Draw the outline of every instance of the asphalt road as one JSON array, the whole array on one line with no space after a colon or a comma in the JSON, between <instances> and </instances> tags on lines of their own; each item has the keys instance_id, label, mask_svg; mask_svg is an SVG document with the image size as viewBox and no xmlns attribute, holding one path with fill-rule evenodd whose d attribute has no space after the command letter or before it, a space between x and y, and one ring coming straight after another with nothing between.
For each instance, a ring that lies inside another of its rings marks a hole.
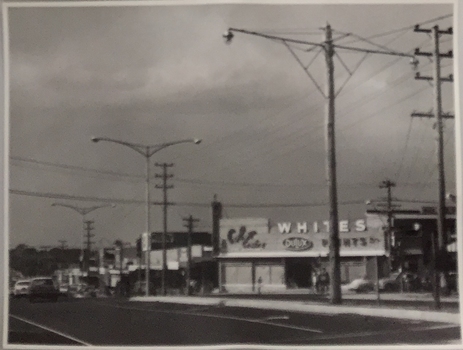
<instances>
[{"instance_id":1,"label":"asphalt road","mask_svg":"<svg viewBox=\"0 0 463 350\"><path fill-rule=\"evenodd\" d=\"M80 299L68 300L64 299L55 303L45 302L32 304L25 300L10 300L10 310L8 343L63 345L67 344L84 345L189 345L244 344L313 345L318 344L345 345L364 344L443 344L456 343L460 338L460 326L425 322L409 321L351 315L335 315L310 314L241 308L235 308L211 306L193 306L157 303L135 302L119 299Z\"/></svg>"}]
</instances>

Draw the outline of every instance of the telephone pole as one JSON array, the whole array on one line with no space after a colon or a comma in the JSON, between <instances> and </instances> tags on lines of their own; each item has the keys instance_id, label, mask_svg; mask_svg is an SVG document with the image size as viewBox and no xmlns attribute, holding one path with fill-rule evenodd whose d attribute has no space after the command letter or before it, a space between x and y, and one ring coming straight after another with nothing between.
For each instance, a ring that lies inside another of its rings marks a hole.
<instances>
[{"instance_id":1,"label":"telephone pole","mask_svg":"<svg viewBox=\"0 0 463 350\"><path fill-rule=\"evenodd\" d=\"M85 262L84 270L87 272L87 279L89 276L90 260L91 248L91 244L94 243L91 239L95 235L90 232L95 229L94 228L93 226L94 222L93 220L88 220L84 222L85 227L84 228L86 232L86 247L87 253L84 260Z\"/></svg>"},{"instance_id":2,"label":"telephone pole","mask_svg":"<svg viewBox=\"0 0 463 350\"><path fill-rule=\"evenodd\" d=\"M325 94L327 98L326 111L326 127L327 131L326 136L327 158L327 173L328 191L330 207L329 212L329 225L330 229L329 244L330 277L331 277L330 289L331 303L336 304L341 304L341 288L340 257L340 250L338 218L337 184L336 171L336 158L335 135L335 98L333 57L334 53L331 27L328 23L325 29L325 37L324 50L327 70Z\"/></svg>"},{"instance_id":3,"label":"telephone pole","mask_svg":"<svg viewBox=\"0 0 463 350\"><path fill-rule=\"evenodd\" d=\"M218 200L216 193L213 198L212 207L212 228L211 245L213 249L213 256L215 257L219 254L220 250L220 220L222 217L222 204Z\"/></svg>"},{"instance_id":4,"label":"telephone pole","mask_svg":"<svg viewBox=\"0 0 463 350\"><path fill-rule=\"evenodd\" d=\"M167 191L168 189L172 189L174 185L167 185L167 180L173 177L173 175L167 173L169 167L173 167L174 164L162 163L155 163L155 166L163 168L163 173L154 175L157 178L162 178L162 185L156 185L155 187L163 190L163 222L162 245L162 261L161 284L161 295L166 295L166 282L167 260L166 240L167 232L167 206L174 204L168 202Z\"/></svg>"},{"instance_id":5,"label":"telephone pole","mask_svg":"<svg viewBox=\"0 0 463 350\"><path fill-rule=\"evenodd\" d=\"M388 249L391 254L392 242L392 223L393 217L392 194L392 187L396 187L396 183L395 183L388 179L386 179L380 183L379 188L383 189L387 189L386 205L387 215L387 223L386 246L386 251L388 251Z\"/></svg>"},{"instance_id":6,"label":"telephone pole","mask_svg":"<svg viewBox=\"0 0 463 350\"><path fill-rule=\"evenodd\" d=\"M184 225L188 230L188 234L187 255L187 262L186 281L187 295L191 295L190 287L191 279L191 256L192 238L194 223L199 222L199 220L193 218L191 214L188 218L186 218L182 219L188 223Z\"/></svg>"},{"instance_id":7,"label":"telephone pole","mask_svg":"<svg viewBox=\"0 0 463 350\"><path fill-rule=\"evenodd\" d=\"M62 268L64 261L64 251L67 246L66 245L67 241L65 240L58 240L59 244L60 242L60 246L59 265L58 263L59 268Z\"/></svg>"},{"instance_id":8,"label":"telephone pole","mask_svg":"<svg viewBox=\"0 0 463 350\"><path fill-rule=\"evenodd\" d=\"M412 113L411 117L420 117L435 118L435 124L437 148L438 186L437 230L438 244L433 250L434 292L435 308L440 310L440 284L441 278L444 285L446 284L445 273L442 276L437 266L437 257L443 257L446 253L447 240L445 226L445 186L444 155L443 132L443 118L449 119L454 117L449 114L443 114L442 109L441 82L453 82L453 75L446 78L441 77L440 62L440 58L453 58L453 52L444 53L440 53L439 42L440 35L444 34L453 35L453 29L439 30L439 26L435 26L431 29L421 29L418 24L413 31L418 32L432 34L434 48L432 53L428 52L422 52L417 48L414 55L432 57L434 65L433 73L433 77L421 76L418 72L415 79L422 80L433 81L434 95L434 113L430 113L416 112Z\"/></svg>"}]
</instances>

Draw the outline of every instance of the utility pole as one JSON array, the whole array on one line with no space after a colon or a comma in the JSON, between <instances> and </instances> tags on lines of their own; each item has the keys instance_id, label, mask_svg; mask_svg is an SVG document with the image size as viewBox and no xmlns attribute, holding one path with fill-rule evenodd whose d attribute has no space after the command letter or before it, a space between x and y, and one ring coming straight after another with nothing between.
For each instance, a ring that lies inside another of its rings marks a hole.
<instances>
[{"instance_id":1,"label":"utility pole","mask_svg":"<svg viewBox=\"0 0 463 350\"><path fill-rule=\"evenodd\" d=\"M380 182L379 188L383 189L387 189L386 205L387 215L387 220L386 243L386 251L392 252L392 232L393 234L392 227L393 216L392 195L392 187L396 187L396 183L395 183L388 179L387 179Z\"/></svg>"},{"instance_id":2,"label":"utility pole","mask_svg":"<svg viewBox=\"0 0 463 350\"><path fill-rule=\"evenodd\" d=\"M327 79L325 95L327 99L326 110L326 126L327 132L326 136L327 156L327 176L329 200L330 205L329 214L329 229L330 233L329 240L329 245L330 277L331 281L330 286L330 295L332 304L342 304L341 294L340 251L338 215L337 187L336 168L335 126L335 98L333 57L334 53L331 27L328 23L325 29L325 37L324 48L327 71Z\"/></svg>"},{"instance_id":3,"label":"utility pole","mask_svg":"<svg viewBox=\"0 0 463 350\"><path fill-rule=\"evenodd\" d=\"M84 222L85 226L84 228L86 232L86 247L87 253L84 260L85 262L84 270L87 272L87 280L89 276L90 261L91 247L92 242L91 239L95 235L90 232L95 228L93 227L94 221L92 220L88 220Z\"/></svg>"},{"instance_id":4,"label":"utility pole","mask_svg":"<svg viewBox=\"0 0 463 350\"><path fill-rule=\"evenodd\" d=\"M218 255L220 251L220 220L222 217L222 204L218 201L216 193L213 198L212 207L212 229L211 244L213 251L213 255L214 257Z\"/></svg>"},{"instance_id":5,"label":"utility pole","mask_svg":"<svg viewBox=\"0 0 463 350\"><path fill-rule=\"evenodd\" d=\"M156 185L155 187L163 190L163 222L162 245L162 261L161 284L161 295L166 295L166 283L167 261L166 239L167 233L167 206L174 204L168 202L167 194L167 190L173 188L173 185L167 185L167 180L173 177L173 175L167 173L168 168L173 166L175 164L161 163L155 163L155 166L163 168L163 173L154 175L157 178L162 178L162 185Z\"/></svg>"},{"instance_id":6,"label":"utility pole","mask_svg":"<svg viewBox=\"0 0 463 350\"><path fill-rule=\"evenodd\" d=\"M415 79L420 80L431 80L435 83L433 84L434 92L434 113L428 113L416 112L412 113L411 117L422 117L435 118L435 124L437 147L438 186L437 230L438 238L437 246L433 253L434 259L433 265L434 273L434 290L435 308L440 310L440 284L441 278L444 285L446 285L445 270L442 276L437 266L437 257L443 257L446 253L447 240L445 226L445 186L444 155L443 132L443 118L454 118L449 114L442 114L441 82L445 81L449 82L453 82L453 76L451 75L447 78L441 77L440 66L440 58L453 58L452 50L445 54L440 54L439 43L440 34L444 34L453 35L453 28L442 31L437 25L430 29L421 29L418 24L413 31L432 34L434 49L432 53L428 52L422 52L417 48L414 55L432 57L434 65L433 73L433 77L421 76L418 72ZM436 250L439 252L437 255Z\"/></svg>"},{"instance_id":7,"label":"utility pole","mask_svg":"<svg viewBox=\"0 0 463 350\"><path fill-rule=\"evenodd\" d=\"M184 225L188 230L188 234L187 255L187 264L186 281L187 295L191 295L190 287L191 279L191 259L192 237L194 225L194 223L199 222L199 220L193 218L191 214L188 218L186 218L182 219L188 223Z\"/></svg>"},{"instance_id":8,"label":"utility pole","mask_svg":"<svg viewBox=\"0 0 463 350\"><path fill-rule=\"evenodd\" d=\"M58 240L58 241L60 244L60 255L59 262L60 260L59 267L61 269L64 262L64 250L66 247L67 240Z\"/></svg>"}]
</instances>

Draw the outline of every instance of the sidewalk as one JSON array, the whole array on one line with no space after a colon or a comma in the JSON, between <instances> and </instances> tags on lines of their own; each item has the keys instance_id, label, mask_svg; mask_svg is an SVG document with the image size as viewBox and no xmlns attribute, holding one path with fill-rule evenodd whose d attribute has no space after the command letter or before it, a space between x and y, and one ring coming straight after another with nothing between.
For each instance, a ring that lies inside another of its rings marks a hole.
<instances>
[{"instance_id":1,"label":"sidewalk","mask_svg":"<svg viewBox=\"0 0 463 350\"><path fill-rule=\"evenodd\" d=\"M239 307L296 312L309 313L329 314L333 315L344 314L355 314L365 316L379 317L448 323L460 324L460 314L442 311L429 311L413 309L392 308L381 306L364 306L332 305L328 304L326 300L314 301L300 301L272 300L233 298L229 298L225 296L215 297L178 296L174 297L168 296L153 296L151 297L134 297L130 299L131 301L144 302L150 302L171 303L193 305L202 305L224 307Z\"/></svg>"}]
</instances>

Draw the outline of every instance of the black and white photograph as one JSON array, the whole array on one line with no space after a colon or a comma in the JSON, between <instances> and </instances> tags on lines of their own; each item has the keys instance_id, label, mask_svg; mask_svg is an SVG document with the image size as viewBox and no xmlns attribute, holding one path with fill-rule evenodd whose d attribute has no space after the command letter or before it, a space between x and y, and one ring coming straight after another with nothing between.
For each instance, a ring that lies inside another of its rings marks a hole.
<instances>
[{"instance_id":1,"label":"black and white photograph","mask_svg":"<svg viewBox=\"0 0 463 350\"><path fill-rule=\"evenodd\" d=\"M4 1L2 10L4 80L3 167L4 208L3 263L3 349L147 348L158 349L277 349L409 347L462 349L460 304L461 236L461 159L458 64L460 27L458 1L185 1L19 1Z\"/></svg>"}]
</instances>

